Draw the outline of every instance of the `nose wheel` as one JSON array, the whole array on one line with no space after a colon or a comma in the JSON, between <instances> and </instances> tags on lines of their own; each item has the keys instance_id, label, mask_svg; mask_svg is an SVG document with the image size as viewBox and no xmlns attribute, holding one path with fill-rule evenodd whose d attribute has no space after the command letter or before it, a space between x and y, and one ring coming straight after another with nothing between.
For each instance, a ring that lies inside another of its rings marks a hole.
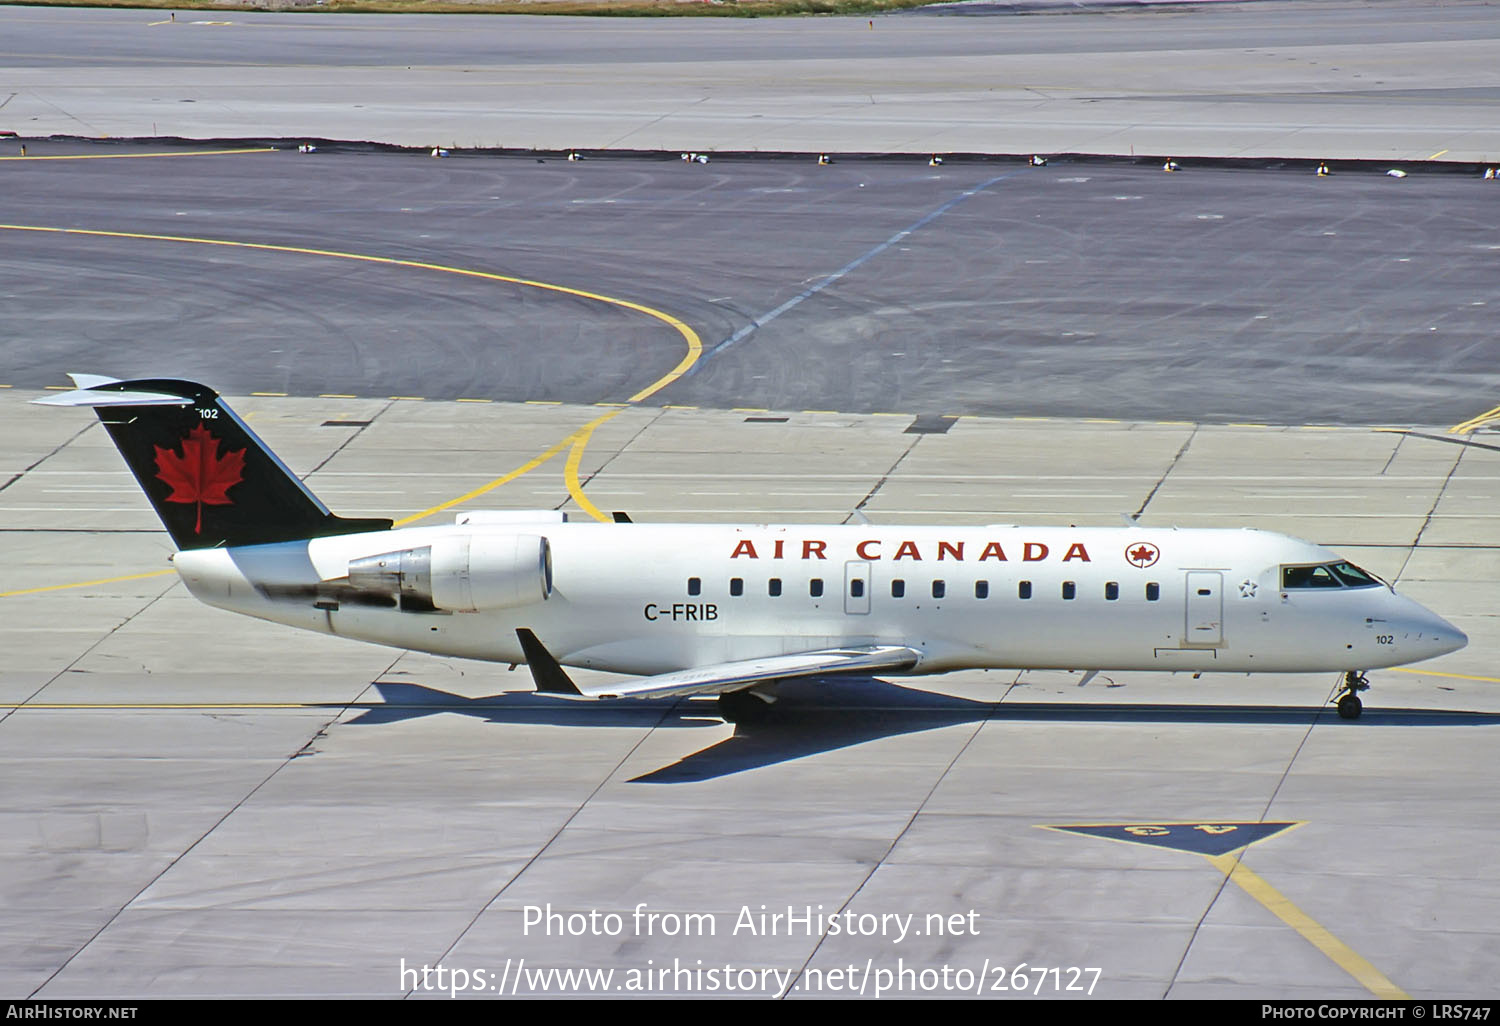
<instances>
[{"instance_id":1,"label":"nose wheel","mask_svg":"<svg viewBox=\"0 0 1500 1026\"><path fill-rule=\"evenodd\" d=\"M1345 720L1353 720L1359 718L1363 709L1358 693L1369 689L1370 685L1365 675L1359 671L1347 671L1344 677L1340 693L1335 699L1338 715Z\"/></svg>"}]
</instances>

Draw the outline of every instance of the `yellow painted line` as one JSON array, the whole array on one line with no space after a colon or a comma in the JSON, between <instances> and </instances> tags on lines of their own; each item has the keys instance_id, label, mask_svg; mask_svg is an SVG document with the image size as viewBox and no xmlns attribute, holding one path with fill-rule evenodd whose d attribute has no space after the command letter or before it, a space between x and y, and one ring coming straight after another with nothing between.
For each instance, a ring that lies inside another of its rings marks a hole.
<instances>
[{"instance_id":1,"label":"yellow painted line","mask_svg":"<svg viewBox=\"0 0 1500 1026\"><path fill-rule=\"evenodd\" d=\"M1009 418L1014 421L1039 422L1051 420L1053 418L1047 417L1015 416Z\"/></svg>"},{"instance_id":2,"label":"yellow painted line","mask_svg":"<svg viewBox=\"0 0 1500 1026\"><path fill-rule=\"evenodd\" d=\"M628 404L637 404L678 379L702 356L702 340L693 329L674 316L639 303L560 285L454 266L341 251L275 244L195 237L27 225L0 224L2 230L183 243L327 257L390 266L422 269L533 288L592 300L645 314L672 326L687 343L687 352L671 370L629 398ZM574 449L569 458L576 472L570 490L577 486L576 467L583 448L596 426L616 414L612 413L595 420L515 470L456 498L395 522L393 526L400 527L453 507L501 486L540 466L570 444ZM601 520L609 520L582 495L579 486L573 495L579 505ZM421 398L393 396L393 400Z\"/></svg>"},{"instance_id":3,"label":"yellow painted line","mask_svg":"<svg viewBox=\"0 0 1500 1026\"><path fill-rule=\"evenodd\" d=\"M144 153L128 154L97 154L8 156L0 157L0 161L52 161L75 160L126 159L159 158L191 156L210 156L278 152L274 146L257 148Z\"/></svg>"},{"instance_id":4,"label":"yellow painted line","mask_svg":"<svg viewBox=\"0 0 1500 1026\"><path fill-rule=\"evenodd\" d=\"M1400 667L1388 668L1393 672L1399 672L1418 675L1432 676L1492 683L1500 683L1500 678L1494 677L1460 674Z\"/></svg>"},{"instance_id":5,"label":"yellow painted line","mask_svg":"<svg viewBox=\"0 0 1500 1026\"><path fill-rule=\"evenodd\" d=\"M494 400L482 398L458 398L456 402L477 403L492 403Z\"/></svg>"},{"instance_id":6,"label":"yellow painted line","mask_svg":"<svg viewBox=\"0 0 1500 1026\"><path fill-rule=\"evenodd\" d=\"M561 401L531 400L524 400L525 404L536 405L540 405L557 406L562 405Z\"/></svg>"},{"instance_id":7,"label":"yellow painted line","mask_svg":"<svg viewBox=\"0 0 1500 1026\"><path fill-rule=\"evenodd\" d=\"M1472 432L1487 422L1493 420L1500 419L1500 406L1497 406L1475 417L1451 427L1447 433L1454 434Z\"/></svg>"},{"instance_id":8,"label":"yellow painted line","mask_svg":"<svg viewBox=\"0 0 1500 1026\"><path fill-rule=\"evenodd\" d=\"M1430 160L1434 160L1449 152L1449 149L1443 149L1431 155L1426 159Z\"/></svg>"},{"instance_id":9,"label":"yellow painted line","mask_svg":"<svg viewBox=\"0 0 1500 1026\"><path fill-rule=\"evenodd\" d=\"M822 410L808 409L801 412L805 414L824 415L838 415L838 411L832 410Z\"/></svg>"},{"instance_id":10,"label":"yellow painted line","mask_svg":"<svg viewBox=\"0 0 1500 1026\"><path fill-rule=\"evenodd\" d=\"M7 384L2 384L4 385L0 385L0 388L10 388L14 387L14 386Z\"/></svg>"},{"instance_id":11,"label":"yellow painted line","mask_svg":"<svg viewBox=\"0 0 1500 1026\"><path fill-rule=\"evenodd\" d=\"M766 413L770 410L759 408L731 408L730 412L751 413Z\"/></svg>"},{"instance_id":12,"label":"yellow painted line","mask_svg":"<svg viewBox=\"0 0 1500 1026\"><path fill-rule=\"evenodd\" d=\"M603 402L597 402L593 404L596 407L619 408L626 408L631 404L625 403Z\"/></svg>"},{"instance_id":13,"label":"yellow painted line","mask_svg":"<svg viewBox=\"0 0 1500 1026\"><path fill-rule=\"evenodd\" d=\"M905 418L906 417L912 417L915 415L903 413L898 413L879 412L872 414L872 416Z\"/></svg>"},{"instance_id":14,"label":"yellow painted line","mask_svg":"<svg viewBox=\"0 0 1500 1026\"><path fill-rule=\"evenodd\" d=\"M702 341L693 329L674 316L639 303L560 285L454 266L349 252L274 244L194 237L81 229L69 229L43 226L0 224L0 230L7 230L187 243L318 256L385 265L423 269L480 279L501 282L589 299L641 313L666 323L679 333L687 344L689 350L672 370L629 398L630 404L639 403L681 377L702 355Z\"/></svg>"},{"instance_id":15,"label":"yellow painted line","mask_svg":"<svg viewBox=\"0 0 1500 1026\"><path fill-rule=\"evenodd\" d=\"M393 401L425 401L425 397L411 396L394 395L387 397Z\"/></svg>"},{"instance_id":16,"label":"yellow painted line","mask_svg":"<svg viewBox=\"0 0 1500 1026\"><path fill-rule=\"evenodd\" d=\"M276 392L251 392L250 395L257 397L286 397L288 393Z\"/></svg>"},{"instance_id":17,"label":"yellow painted line","mask_svg":"<svg viewBox=\"0 0 1500 1026\"><path fill-rule=\"evenodd\" d=\"M492 481L455 498L399 520L394 521L393 527L403 527L434 514L454 507L507 484L542 465L573 442L575 436L570 434L528 462Z\"/></svg>"},{"instance_id":18,"label":"yellow painted line","mask_svg":"<svg viewBox=\"0 0 1500 1026\"><path fill-rule=\"evenodd\" d=\"M319 398L335 398L352 399L357 398L357 396L349 394L320 394Z\"/></svg>"},{"instance_id":19,"label":"yellow painted line","mask_svg":"<svg viewBox=\"0 0 1500 1026\"><path fill-rule=\"evenodd\" d=\"M700 406L679 405L665 404L662 409L679 410L699 410Z\"/></svg>"},{"instance_id":20,"label":"yellow painted line","mask_svg":"<svg viewBox=\"0 0 1500 1026\"><path fill-rule=\"evenodd\" d=\"M1267 882L1245 866L1234 853L1218 856L1203 856L1244 891L1292 928L1353 977L1377 998L1388 1000L1411 1000L1409 996L1373 966L1299 908Z\"/></svg>"},{"instance_id":21,"label":"yellow painted line","mask_svg":"<svg viewBox=\"0 0 1500 1026\"><path fill-rule=\"evenodd\" d=\"M260 702L230 702L210 703L206 702L150 703L146 702L124 703L0 703L0 709L57 711L128 710L240 710L311 709L323 710L334 708L369 710L394 709L427 710L458 710L473 709L479 700L470 702L428 703L400 702L341 702L335 701L321 702L274 703ZM496 698L511 694L531 694L531 692L503 692Z\"/></svg>"},{"instance_id":22,"label":"yellow painted line","mask_svg":"<svg viewBox=\"0 0 1500 1026\"><path fill-rule=\"evenodd\" d=\"M612 517L606 515L584 495L578 476L579 468L584 450L594 430L609 419L619 415L619 410L598 417L573 435L573 444L565 466L565 481L568 492L578 506L599 522L612 522Z\"/></svg>"},{"instance_id":23,"label":"yellow painted line","mask_svg":"<svg viewBox=\"0 0 1500 1026\"><path fill-rule=\"evenodd\" d=\"M95 586L126 581L154 578L175 573L172 569L67 584L47 586L4 592L0 592L0 598L20 596L68 589Z\"/></svg>"},{"instance_id":24,"label":"yellow painted line","mask_svg":"<svg viewBox=\"0 0 1500 1026\"><path fill-rule=\"evenodd\" d=\"M64 710L78 711L97 710L178 710L285 709L344 707L344 703L244 703L32 703L18 704L8 703L0 704L0 708L55 711Z\"/></svg>"},{"instance_id":25,"label":"yellow painted line","mask_svg":"<svg viewBox=\"0 0 1500 1026\"><path fill-rule=\"evenodd\" d=\"M1225 426L1240 428L1270 428L1269 424L1262 423L1242 422L1231 422Z\"/></svg>"}]
</instances>

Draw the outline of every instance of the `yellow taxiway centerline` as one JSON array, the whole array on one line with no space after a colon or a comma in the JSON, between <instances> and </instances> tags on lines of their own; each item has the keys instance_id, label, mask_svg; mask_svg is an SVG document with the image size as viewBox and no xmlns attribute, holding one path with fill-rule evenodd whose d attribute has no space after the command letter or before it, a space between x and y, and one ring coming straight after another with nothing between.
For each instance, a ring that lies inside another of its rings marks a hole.
<instances>
[{"instance_id":1,"label":"yellow taxiway centerline","mask_svg":"<svg viewBox=\"0 0 1500 1026\"><path fill-rule=\"evenodd\" d=\"M1214 856L1203 856L1235 884L1292 928L1353 977L1377 998L1388 1000L1410 1000L1410 996L1394 984L1369 962L1350 948L1240 861L1240 852Z\"/></svg>"},{"instance_id":2,"label":"yellow taxiway centerline","mask_svg":"<svg viewBox=\"0 0 1500 1026\"><path fill-rule=\"evenodd\" d=\"M1459 434L1472 432L1489 422L1494 421L1500 422L1500 405L1454 426L1448 429L1448 434Z\"/></svg>"},{"instance_id":3,"label":"yellow taxiway centerline","mask_svg":"<svg viewBox=\"0 0 1500 1026\"><path fill-rule=\"evenodd\" d=\"M1500 683L1500 677L1479 676L1435 671L1405 667L1391 667L1389 672L1398 672L1417 675L1422 675L1455 679L1469 680L1492 683Z\"/></svg>"},{"instance_id":4,"label":"yellow taxiway centerline","mask_svg":"<svg viewBox=\"0 0 1500 1026\"><path fill-rule=\"evenodd\" d=\"M153 578L175 573L171 568L157 571L67 584L55 585L0 592L0 598L13 597L76 588L94 586L119 582Z\"/></svg>"},{"instance_id":5,"label":"yellow taxiway centerline","mask_svg":"<svg viewBox=\"0 0 1500 1026\"><path fill-rule=\"evenodd\" d=\"M194 237L43 226L0 224L0 230L170 242L289 253L427 270L539 289L589 299L645 314L674 328L687 344L687 353L671 370L629 398L628 402L586 424L520 467L462 495L394 522L399 528L461 504L500 487L541 466L565 448L572 447L564 474L570 496L581 509L600 521L611 520L584 495L577 475L583 452L596 427L631 405L638 404L684 375L703 354L702 340L692 328L676 317L643 304L570 287L455 266L356 253L277 244ZM1 598L172 574L171 569L149 573L0 593ZM244 150L211 152L261 152Z\"/></svg>"},{"instance_id":6,"label":"yellow taxiway centerline","mask_svg":"<svg viewBox=\"0 0 1500 1026\"><path fill-rule=\"evenodd\" d=\"M278 152L274 147L166 152L106 154L16 155L0 157L0 161L23 161L27 162L40 161L167 158L172 157L237 155L244 154Z\"/></svg>"}]
</instances>

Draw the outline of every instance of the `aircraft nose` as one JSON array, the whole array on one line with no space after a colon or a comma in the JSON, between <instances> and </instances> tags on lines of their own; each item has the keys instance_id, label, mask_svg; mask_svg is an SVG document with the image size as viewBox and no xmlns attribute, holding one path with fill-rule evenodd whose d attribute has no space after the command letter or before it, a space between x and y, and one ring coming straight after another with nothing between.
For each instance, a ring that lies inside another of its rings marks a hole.
<instances>
[{"instance_id":1,"label":"aircraft nose","mask_svg":"<svg viewBox=\"0 0 1500 1026\"><path fill-rule=\"evenodd\" d=\"M1419 658L1432 658L1462 649L1469 643L1465 633L1441 617L1418 605L1419 614L1413 617L1408 629L1410 639L1424 652Z\"/></svg>"},{"instance_id":2,"label":"aircraft nose","mask_svg":"<svg viewBox=\"0 0 1500 1026\"><path fill-rule=\"evenodd\" d=\"M1437 636L1437 642L1440 647L1439 654L1445 654L1462 649L1468 644L1468 636L1462 631L1442 620L1444 630Z\"/></svg>"}]
</instances>

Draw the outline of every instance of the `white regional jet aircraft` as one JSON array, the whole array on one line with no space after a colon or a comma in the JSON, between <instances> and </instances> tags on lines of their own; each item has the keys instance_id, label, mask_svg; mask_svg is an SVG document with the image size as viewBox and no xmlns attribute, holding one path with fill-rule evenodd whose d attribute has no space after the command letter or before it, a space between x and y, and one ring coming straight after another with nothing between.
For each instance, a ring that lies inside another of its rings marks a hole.
<instances>
[{"instance_id":1,"label":"white regional jet aircraft","mask_svg":"<svg viewBox=\"0 0 1500 1026\"><path fill-rule=\"evenodd\" d=\"M976 668L1106 670L1345 672L1337 709L1348 720L1360 715L1363 670L1413 662L1457 650L1468 642L1463 632L1330 550L1290 537L1256 530L1020 527L729 526L567 523L559 511L460 514L453 525L392 529L390 520L348 519L332 515L209 388L192 382L73 376L78 389L36 401L94 408L175 541L175 567L192 594L210 605L309 630L446 655L529 665L540 693L587 699L716 695L726 720L742 721L764 707L777 680L845 674L912 675ZM604 690L582 691L562 664L637 676Z\"/></svg>"}]
</instances>

